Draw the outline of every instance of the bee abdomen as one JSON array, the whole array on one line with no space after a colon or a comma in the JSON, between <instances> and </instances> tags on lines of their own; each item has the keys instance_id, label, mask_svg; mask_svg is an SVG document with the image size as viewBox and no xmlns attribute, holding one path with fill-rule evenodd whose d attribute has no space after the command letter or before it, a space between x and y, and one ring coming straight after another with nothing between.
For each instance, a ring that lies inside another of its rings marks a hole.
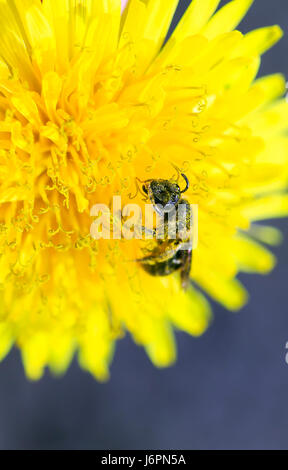
<instances>
[{"instance_id":1,"label":"bee abdomen","mask_svg":"<svg viewBox=\"0 0 288 470\"><path fill-rule=\"evenodd\" d=\"M144 270L151 275L156 276L167 276L171 274L181 268L182 264L182 254L179 250L179 252L176 252L174 256L173 255L170 259L163 261L155 261L154 263L141 262L141 265Z\"/></svg>"}]
</instances>

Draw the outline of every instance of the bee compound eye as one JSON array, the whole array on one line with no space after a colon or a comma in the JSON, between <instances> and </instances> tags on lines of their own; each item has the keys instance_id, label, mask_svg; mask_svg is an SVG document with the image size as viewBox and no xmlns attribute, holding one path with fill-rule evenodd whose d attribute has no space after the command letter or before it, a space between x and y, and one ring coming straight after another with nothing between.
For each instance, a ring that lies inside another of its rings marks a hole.
<instances>
[{"instance_id":1,"label":"bee compound eye","mask_svg":"<svg viewBox=\"0 0 288 470\"><path fill-rule=\"evenodd\" d=\"M143 184L142 189L145 194L148 194L148 191L146 185L144 185Z\"/></svg>"}]
</instances>

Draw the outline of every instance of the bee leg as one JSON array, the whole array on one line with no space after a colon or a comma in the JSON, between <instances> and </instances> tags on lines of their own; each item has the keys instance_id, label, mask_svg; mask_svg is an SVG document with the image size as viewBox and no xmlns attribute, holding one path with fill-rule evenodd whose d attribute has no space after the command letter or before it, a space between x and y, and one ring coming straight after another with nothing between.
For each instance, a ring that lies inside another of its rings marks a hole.
<instances>
[{"instance_id":1,"label":"bee leg","mask_svg":"<svg viewBox=\"0 0 288 470\"><path fill-rule=\"evenodd\" d=\"M144 235L148 235L148 234L153 236L154 239L156 236L156 229L150 229L144 226L142 226L142 234Z\"/></svg>"},{"instance_id":2,"label":"bee leg","mask_svg":"<svg viewBox=\"0 0 288 470\"><path fill-rule=\"evenodd\" d=\"M154 254L151 254L142 258L136 260L137 262L150 264L149 263L155 263L165 262L169 260L172 260L173 264L181 265L182 261L181 259L177 260L177 258L173 259L175 255L175 248L169 248L161 252L155 252L154 250Z\"/></svg>"},{"instance_id":3,"label":"bee leg","mask_svg":"<svg viewBox=\"0 0 288 470\"><path fill-rule=\"evenodd\" d=\"M132 195L132 193L129 193L128 197L130 198L128 199L135 199L139 192L140 192L141 195L144 196L144 201L147 201L147 196L143 191L141 188L141 184L145 182L143 181L142 181L138 178L136 176L135 181L136 191L135 195ZM140 182L140 186L139 184Z\"/></svg>"},{"instance_id":4,"label":"bee leg","mask_svg":"<svg viewBox=\"0 0 288 470\"><path fill-rule=\"evenodd\" d=\"M152 239L156 237L156 230L154 229L148 229L147 227L143 226L135 226L135 231L136 233L141 235L141 238L145 239L145 237L149 235L153 237L149 239Z\"/></svg>"}]
</instances>

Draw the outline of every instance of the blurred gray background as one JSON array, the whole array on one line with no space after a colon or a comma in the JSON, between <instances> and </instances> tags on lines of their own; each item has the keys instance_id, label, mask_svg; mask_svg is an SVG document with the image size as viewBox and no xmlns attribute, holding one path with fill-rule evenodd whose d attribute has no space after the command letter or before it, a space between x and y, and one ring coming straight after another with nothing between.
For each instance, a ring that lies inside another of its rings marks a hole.
<instances>
[{"instance_id":1,"label":"blurred gray background","mask_svg":"<svg viewBox=\"0 0 288 470\"><path fill-rule=\"evenodd\" d=\"M285 345L288 340L288 222L283 220L275 224L282 229L286 238L286 244L274 250L280 260L273 274L267 277L247 275L241 277L251 294L251 302L239 313L233 315L214 303L214 320L210 328L202 337L195 339L183 333L177 333L178 360L176 365L166 370L158 370L151 365L143 350L135 345L128 336L118 343L110 381L104 385L98 383L87 373L83 372L75 361L62 379L53 379L48 372L39 383L28 382L24 375L18 350L14 350L0 365L0 449L288 449L288 366L285 362ZM271 51L264 55L261 74L284 72L288 78L288 0L257 0L239 29L245 32L258 27L279 23L286 33L286 37ZM177 12L178 18L190 1L182 0Z\"/></svg>"}]
</instances>

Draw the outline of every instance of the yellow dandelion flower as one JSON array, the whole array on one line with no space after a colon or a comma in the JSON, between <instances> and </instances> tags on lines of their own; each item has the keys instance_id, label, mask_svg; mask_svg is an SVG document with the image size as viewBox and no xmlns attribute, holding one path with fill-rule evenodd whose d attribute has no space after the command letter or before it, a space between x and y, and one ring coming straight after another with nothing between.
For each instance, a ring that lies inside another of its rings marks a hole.
<instances>
[{"instance_id":1,"label":"yellow dandelion flower","mask_svg":"<svg viewBox=\"0 0 288 470\"><path fill-rule=\"evenodd\" d=\"M1 291L0 326L0 358L4 357L14 343L20 348L27 376L38 380L47 365L55 374L65 371L76 351L82 366L101 380L107 379L115 341L128 331L137 343L145 348L153 363L160 367L170 365L175 360L174 327L199 336L207 327L211 316L208 302L200 292L198 286L231 310L238 310L247 301L247 293L236 277L239 271L266 273L275 265L274 256L258 242L278 243L279 234L275 229L256 224L260 220L287 215L287 128L288 104L282 99L285 89L284 77L276 75L256 80L261 55L282 36L279 26L262 28L244 35L234 30L251 5L252 0L234 0L216 12L220 0L193 0L171 37L165 40L178 0L130 0L123 14L119 0L2 0L0 4L0 282ZM135 190L135 179L170 178L175 172L171 162L181 169L190 181L187 199L199 207L199 245L193 254L192 283L186 293L181 287L177 273L164 277L150 276L135 262L140 243L136 240L95 240L90 236L91 208L96 203L110 204L113 196L120 194L124 205Z\"/></svg>"}]
</instances>

